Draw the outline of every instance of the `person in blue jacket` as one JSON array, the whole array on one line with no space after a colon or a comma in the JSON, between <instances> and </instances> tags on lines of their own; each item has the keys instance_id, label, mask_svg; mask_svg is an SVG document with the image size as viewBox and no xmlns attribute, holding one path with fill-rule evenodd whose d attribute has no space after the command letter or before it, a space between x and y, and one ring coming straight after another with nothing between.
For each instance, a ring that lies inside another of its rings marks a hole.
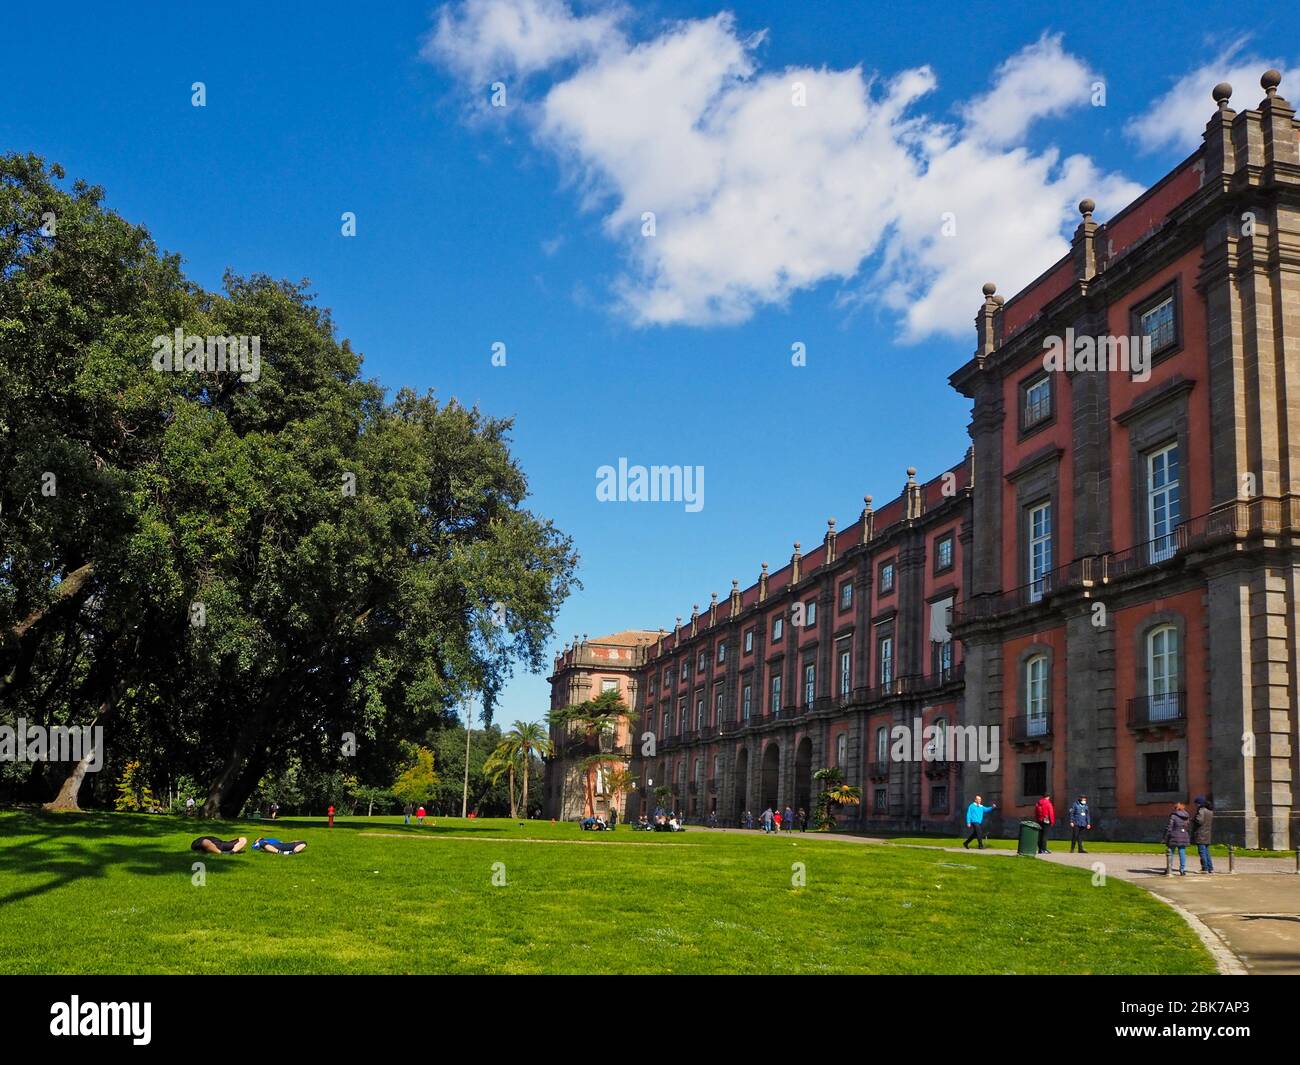
<instances>
[{"instance_id":1,"label":"person in blue jacket","mask_svg":"<svg viewBox=\"0 0 1300 1065\"><path fill-rule=\"evenodd\" d=\"M979 849L984 849L983 837L984 833L983 821L986 814L997 808L995 803L989 806L982 805L982 796L976 795L973 802L968 806L966 814L966 823L970 833L963 844L964 848L968 848L972 840L977 841Z\"/></svg>"},{"instance_id":2,"label":"person in blue jacket","mask_svg":"<svg viewBox=\"0 0 1300 1065\"><path fill-rule=\"evenodd\" d=\"M1086 795L1080 797L1071 806L1069 812L1069 821L1071 828L1071 853L1075 852L1076 844L1079 853L1086 853L1084 845L1085 833L1091 829L1091 816Z\"/></svg>"}]
</instances>

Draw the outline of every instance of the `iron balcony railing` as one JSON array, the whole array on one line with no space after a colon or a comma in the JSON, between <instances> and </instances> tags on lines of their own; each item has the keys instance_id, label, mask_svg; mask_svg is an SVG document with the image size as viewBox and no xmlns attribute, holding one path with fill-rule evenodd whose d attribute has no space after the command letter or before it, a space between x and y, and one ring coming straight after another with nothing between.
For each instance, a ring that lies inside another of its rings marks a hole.
<instances>
[{"instance_id":1,"label":"iron balcony railing","mask_svg":"<svg viewBox=\"0 0 1300 1065\"><path fill-rule=\"evenodd\" d=\"M953 607L953 625L988 619L1041 603L1062 592L1090 588L1126 578L1152 568L1179 563L1188 552L1207 548L1225 542L1300 531L1300 497L1287 496L1235 501L1182 523L1167 533L1121 551L1085 556L1046 572L1034 580L1008 591L975 595Z\"/></svg>"},{"instance_id":2,"label":"iron balcony railing","mask_svg":"<svg viewBox=\"0 0 1300 1065\"><path fill-rule=\"evenodd\" d=\"M1022 715L1011 718L1011 738L1013 742L1029 742L1051 738L1053 730L1051 714L1041 715Z\"/></svg>"},{"instance_id":3,"label":"iron balcony railing","mask_svg":"<svg viewBox=\"0 0 1300 1065\"><path fill-rule=\"evenodd\" d=\"M1131 728L1138 729L1156 728L1184 723L1187 716L1186 692L1176 691L1130 699L1128 703L1128 723Z\"/></svg>"}]
</instances>

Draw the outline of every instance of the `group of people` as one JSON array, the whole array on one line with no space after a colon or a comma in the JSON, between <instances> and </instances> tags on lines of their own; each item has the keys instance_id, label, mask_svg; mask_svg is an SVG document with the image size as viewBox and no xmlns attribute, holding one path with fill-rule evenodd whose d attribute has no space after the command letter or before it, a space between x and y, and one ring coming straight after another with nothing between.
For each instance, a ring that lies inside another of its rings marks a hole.
<instances>
[{"instance_id":1,"label":"group of people","mask_svg":"<svg viewBox=\"0 0 1300 1065\"><path fill-rule=\"evenodd\" d=\"M404 818L404 824L409 825L413 816L417 819L417 823L422 826L424 823L426 815L426 811L423 805L414 806L410 803L406 803L403 808ZM430 824L436 826L431 818Z\"/></svg>"},{"instance_id":2,"label":"group of people","mask_svg":"<svg viewBox=\"0 0 1300 1065\"><path fill-rule=\"evenodd\" d=\"M192 851L216 854L232 854L242 852L248 845L248 839L242 836L232 840L226 840L213 836L201 836L192 841L191 846ZM304 841L284 841L274 838L260 837L252 845L252 849L277 854L297 854L304 850L308 844Z\"/></svg>"},{"instance_id":3,"label":"group of people","mask_svg":"<svg viewBox=\"0 0 1300 1065\"><path fill-rule=\"evenodd\" d=\"M766 833L793 832L796 828L802 832L807 832L808 816L805 808L800 808L796 814L788 804L784 809L767 807L760 816L761 829ZM753 828L753 818L751 812L745 811L745 827Z\"/></svg>"},{"instance_id":4,"label":"group of people","mask_svg":"<svg viewBox=\"0 0 1300 1065\"><path fill-rule=\"evenodd\" d=\"M684 818L674 811L666 811L662 808L656 808L652 819L642 812L635 826L638 830L647 831L684 831L686 827Z\"/></svg>"},{"instance_id":5,"label":"group of people","mask_svg":"<svg viewBox=\"0 0 1300 1065\"><path fill-rule=\"evenodd\" d=\"M1178 802L1171 813L1162 838L1168 854L1165 875L1171 875L1174 856L1178 857L1179 875L1186 876L1186 850L1189 845L1197 845L1202 873L1210 874L1214 872L1210 850L1214 812L1213 803L1202 795L1194 799L1195 811L1189 814L1185 803ZM1087 853L1084 843L1087 834L1094 826L1087 795L1081 795L1070 805L1067 816L1071 832L1070 853ZM1051 795L1046 793L1035 802L1034 819L1039 825L1038 854L1049 854L1048 842L1057 818ZM984 818L996 808L996 803L985 807L979 794L967 808L966 823L969 833L963 845L967 849L973 841L982 849L984 845Z\"/></svg>"},{"instance_id":6,"label":"group of people","mask_svg":"<svg viewBox=\"0 0 1300 1065\"><path fill-rule=\"evenodd\" d=\"M600 815L591 815L582 819L580 823L583 830L604 831L612 831L616 829L618 821L618 813L616 808L611 808L608 819Z\"/></svg>"}]
</instances>

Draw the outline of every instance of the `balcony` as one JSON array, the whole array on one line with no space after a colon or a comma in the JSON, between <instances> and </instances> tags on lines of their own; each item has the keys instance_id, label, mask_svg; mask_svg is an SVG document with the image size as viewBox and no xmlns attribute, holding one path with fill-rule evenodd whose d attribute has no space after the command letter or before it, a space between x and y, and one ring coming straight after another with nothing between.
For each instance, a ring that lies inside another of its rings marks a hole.
<instances>
[{"instance_id":1,"label":"balcony","mask_svg":"<svg viewBox=\"0 0 1300 1065\"><path fill-rule=\"evenodd\" d=\"M720 722L719 730L721 735L725 736L734 734L746 727L747 722L730 719L725 719Z\"/></svg>"},{"instance_id":2,"label":"balcony","mask_svg":"<svg viewBox=\"0 0 1300 1065\"><path fill-rule=\"evenodd\" d=\"M699 731L699 738L702 740L707 740L715 738L719 733L719 729L714 726L704 726Z\"/></svg>"},{"instance_id":3,"label":"balcony","mask_svg":"<svg viewBox=\"0 0 1300 1065\"><path fill-rule=\"evenodd\" d=\"M1134 730L1141 731L1164 728L1182 729L1186 725L1187 713L1186 693L1179 691L1140 697L1128 700L1128 727Z\"/></svg>"},{"instance_id":4,"label":"balcony","mask_svg":"<svg viewBox=\"0 0 1300 1065\"><path fill-rule=\"evenodd\" d=\"M1010 722L1010 741L1016 744L1050 743L1053 730L1051 715L1020 715L1012 718Z\"/></svg>"},{"instance_id":5,"label":"balcony","mask_svg":"<svg viewBox=\"0 0 1300 1065\"><path fill-rule=\"evenodd\" d=\"M1062 592L1088 590L1162 568L1181 566L1189 554L1232 541L1241 542L1300 532L1300 498L1259 497L1230 503L1178 525L1168 533L1122 551L1086 556L1052 570L1034 581L1005 592L979 594L953 606L953 627L991 619L1048 601Z\"/></svg>"},{"instance_id":6,"label":"balcony","mask_svg":"<svg viewBox=\"0 0 1300 1065\"><path fill-rule=\"evenodd\" d=\"M873 780L888 780L890 769L890 763L886 762L872 762L868 764L868 777Z\"/></svg>"}]
</instances>

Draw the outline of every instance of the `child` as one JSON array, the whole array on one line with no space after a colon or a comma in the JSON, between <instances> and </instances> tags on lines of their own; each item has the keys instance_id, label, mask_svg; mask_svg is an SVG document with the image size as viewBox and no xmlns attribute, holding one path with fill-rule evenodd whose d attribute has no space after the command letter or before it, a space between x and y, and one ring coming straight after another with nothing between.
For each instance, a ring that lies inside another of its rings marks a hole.
<instances>
[{"instance_id":1,"label":"child","mask_svg":"<svg viewBox=\"0 0 1300 1065\"><path fill-rule=\"evenodd\" d=\"M416 811L417 821L419 825L423 825L426 813L425 809L421 804Z\"/></svg>"},{"instance_id":2,"label":"child","mask_svg":"<svg viewBox=\"0 0 1300 1065\"><path fill-rule=\"evenodd\" d=\"M773 821L775 828L775 833L780 834L782 823L782 815L779 810L774 812L773 817Z\"/></svg>"}]
</instances>

